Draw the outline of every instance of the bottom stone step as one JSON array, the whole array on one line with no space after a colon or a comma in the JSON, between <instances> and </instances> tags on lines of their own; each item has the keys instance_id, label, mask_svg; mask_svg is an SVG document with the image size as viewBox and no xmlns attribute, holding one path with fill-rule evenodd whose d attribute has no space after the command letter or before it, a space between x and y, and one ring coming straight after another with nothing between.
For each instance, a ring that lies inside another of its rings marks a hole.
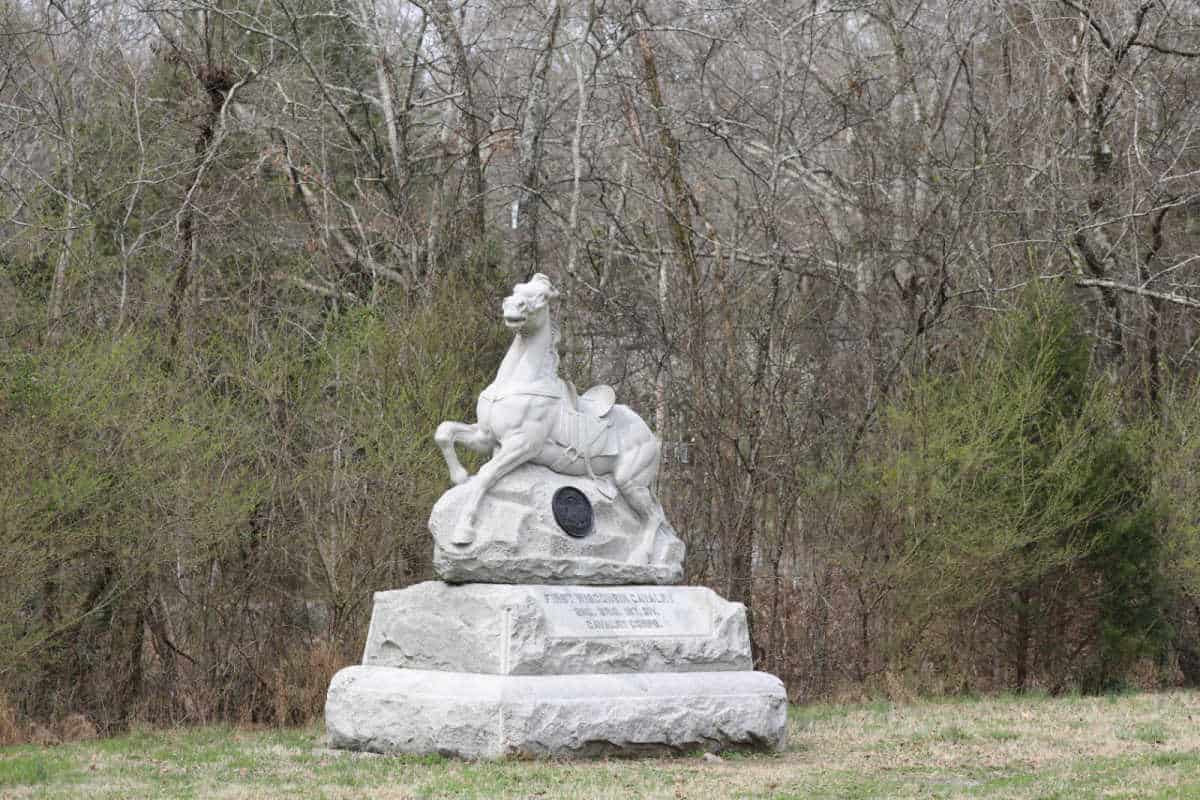
<instances>
[{"instance_id":1,"label":"bottom stone step","mask_svg":"<svg viewBox=\"0 0 1200 800\"><path fill-rule=\"evenodd\" d=\"M782 750L786 739L787 700L782 682L768 673L746 671L527 676L479 674L354 665L338 672L331 683L326 704L326 721L331 747L384 753L435 754L488 760L513 755L560 757L678 752L745 747L769 750Z\"/></svg>"}]
</instances>

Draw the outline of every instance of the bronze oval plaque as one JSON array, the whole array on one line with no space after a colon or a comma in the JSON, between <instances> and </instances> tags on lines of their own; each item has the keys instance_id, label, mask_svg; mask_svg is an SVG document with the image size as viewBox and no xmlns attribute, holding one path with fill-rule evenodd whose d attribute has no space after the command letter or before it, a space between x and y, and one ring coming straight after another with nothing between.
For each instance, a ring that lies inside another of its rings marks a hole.
<instances>
[{"instance_id":1,"label":"bronze oval plaque","mask_svg":"<svg viewBox=\"0 0 1200 800\"><path fill-rule=\"evenodd\" d=\"M590 502L584 493L575 487L566 486L556 491L552 499L552 509L556 523L568 535L574 538L584 538L592 532L594 520L594 513Z\"/></svg>"}]
</instances>

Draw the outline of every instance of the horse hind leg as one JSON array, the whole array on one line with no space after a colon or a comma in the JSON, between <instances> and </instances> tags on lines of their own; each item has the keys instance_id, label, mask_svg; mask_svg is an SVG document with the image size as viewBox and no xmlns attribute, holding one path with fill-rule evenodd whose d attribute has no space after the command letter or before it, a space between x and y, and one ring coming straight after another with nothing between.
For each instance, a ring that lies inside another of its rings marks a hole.
<instances>
[{"instance_id":1,"label":"horse hind leg","mask_svg":"<svg viewBox=\"0 0 1200 800\"><path fill-rule=\"evenodd\" d=\"M642 520L642 527L638 539L630 553L629 562L647 565L652 559L655 542L659 528L665 521L665 515L659 503L647 486L632 487L623 493L627 500Z\"/></svg>"},{"instance_id":2,"label":"horse hind leg","mask_svg":"<svg viewBox=\"0 0 1200 800\"><path fill-rule=\"evenodd\" d=\"M639 537L630 553L629 560L634 563L649 563L653 555L653 550L659 527L665 522L665 514L652 489L656 479L660 455L660 446L656 438L651 438L620 458L614 472L614 479L622 495L643 522Z\"/></svg>"}]
</instances>

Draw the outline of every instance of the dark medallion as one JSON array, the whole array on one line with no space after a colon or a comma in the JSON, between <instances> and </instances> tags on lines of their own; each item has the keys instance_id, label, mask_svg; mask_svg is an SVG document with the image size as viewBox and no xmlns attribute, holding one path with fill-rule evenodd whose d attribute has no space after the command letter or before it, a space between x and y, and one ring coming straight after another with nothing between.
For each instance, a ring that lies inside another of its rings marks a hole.
<instances>
[{"instance_id":1,"label":"dark medallion","mask_svg":"<svg viewBox=\"0 0 1200 800\"><path fill-rule=\"evenodd\" d=\"M593 528L594 515L591 503L583 492L574 487L567 486L556 491L552 499L552 508L555 520L561 529L568 535L574 538L582 538L590 534Z\"/></svg>"}]
</instances>

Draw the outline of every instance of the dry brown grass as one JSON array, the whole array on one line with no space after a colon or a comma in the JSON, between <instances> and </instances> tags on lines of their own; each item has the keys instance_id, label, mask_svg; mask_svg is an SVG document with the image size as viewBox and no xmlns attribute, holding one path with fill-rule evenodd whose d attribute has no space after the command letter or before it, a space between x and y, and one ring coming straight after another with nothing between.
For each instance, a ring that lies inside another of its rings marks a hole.
<instances>
[{"instance_id":1,"label":"dry brown grass","mask_svg":"<svg viewBox=\"0 0 1200 800\"><path fill-rule=\"evenodd\" d=\"M310 648L299 652L293 659L284 661L272 674L271 684L274 718L287 724L298 724L322 717L326 694L333 675L348 664L345 658L334 643L322 640Z\"/></svg>"},{"instance_id":2,"label":"dry brown grass","mask_svg":"<svg viewBox=\"0 0 1200 800\"><path fill-rule=\"evenodd\" d=\"M76 742L94 739L99 735L96 726L86 717L80 714L71 714L64 718L56 727L59 738L64 742Z\"/></svg>"},{"instance_id":3,"label":"dry brown grass","mask_svg":"<svg viewBox=\"0 0 1200 800\"><path fill-rule=\"evenodd\" d=\"M0 746L16 744L24 740L23 731L18 721L16 713L10 704L6 695L0 693Z\"/></svg>"}]
</instances>

